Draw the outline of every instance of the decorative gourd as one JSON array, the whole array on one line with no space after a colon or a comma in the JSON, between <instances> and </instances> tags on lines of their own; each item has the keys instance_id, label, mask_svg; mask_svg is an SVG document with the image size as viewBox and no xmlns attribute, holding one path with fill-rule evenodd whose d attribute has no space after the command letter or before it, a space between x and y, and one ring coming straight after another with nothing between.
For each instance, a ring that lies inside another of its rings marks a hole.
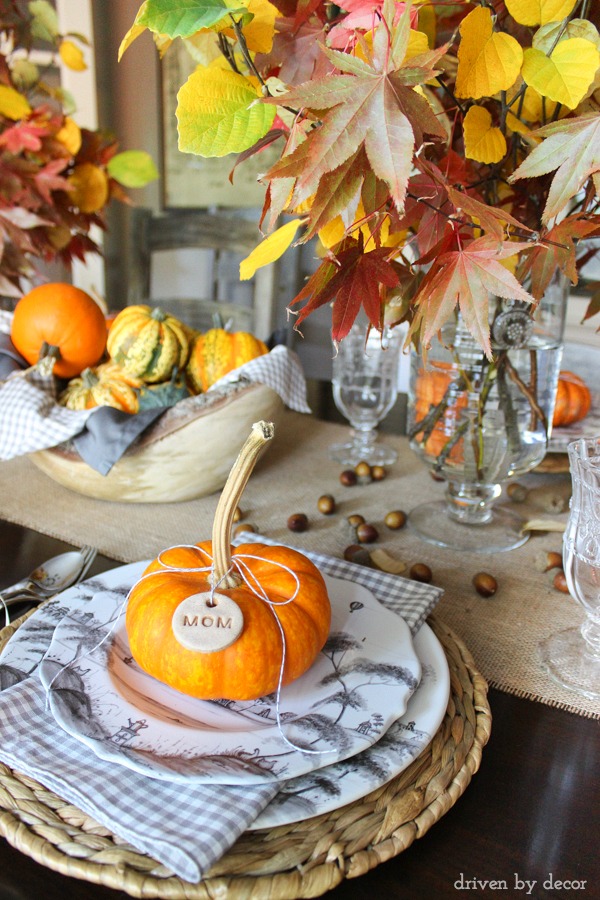
<instances>
[{"instance_id":1,"label":"decorative gourd","mask_svg":"<svg viewBox=\"0 0 600 900\"><path fill-rule=\"evenodd\" d=\"M65 283L47 283L34 288L20 299L15 307L11 329L11 339L17 350L33 366L42 358L54 360L53 373L59 377L68 378L78 375L86 368L96 365L104 355L107 335L104 314L99 305L85 291Z\"/></svg>"},{"instance_id":2,"label":"decorative gourd","mask_svg":"<svg viewBox=\"0 0 600 900\"><path fill-rule=\"evenodd\" d=\"M220 326L197 336L192 345L187 370L188 377L192 387L197 392L204 392L225 375L249 361L268 352L268 349L264 342L247 332L230 332Z\"/></svg>"},{"instance_id":3,"label":"decorative gourd","mask_svg":"<svg viewBox=\"0 0 600 900\"><path fill-rule=\"evenodd\" d=\"M169 380L174 369L183 369L189 356L189 329L177 319L158 308L152 308L147 305L134 305L121 310L111 325L108 335L107 344L108 353L124 370L148 383L157 383Z\"/></svg>"},{"instance_id":4,"label":"decorative gourd","mask_svg":"<svg viewBox=\"0 0 600 900\"><path fill-rule=\"evenodd\" d=\"M142 386L139 392L139 411L161 407L169 407L173 406L181 400L191 396L191 392L184 376L174 369L170 380L156 384Z\"/></svg>"},{"instance_id":5,"label":"decorative gourd","mask_svg":"<svg viewBox=\"0 0 600 900\"><path fill-rule=\"evenodd\" d=\"M569 371L561 371L559 375L553 422L554 427L565 427L581 420L588 414L591 406L591 392L585 381L579 376Z\"/></svg>"},{"instance_id":6,"label":"decorative gourd","mask_svg":"<svg viewBox=\"0 0 600 900\"><path fill-rule=\"evenodd\" d=\"M94 368L86 368L80 376L71 380L59 398L59 403L73 410L82 410L102 406L109 406L131 414L137 413L139 409L138 393L136 389L141 386L141 381L132 378L125 373L113 361Z\"/></svg>"},{"instance_id":7,"label":"decorative gourd","mask_svg":"<svg viewBox=\"0 0 600 900\"><path fill-rule=\"evenodd\" d=\"M415 390L415 424L423 421L431 411L432 407L436 407L443 399L452 380L451 363L437 362L431 369L420 369L417 378ZM453 395L448 406L431 427L431 431L425 439L424 448L427 454L437 457L442 452L450 437L455 431L457 422L462 410L467 404L467 396L465 391ZM457 462L462 460L462 449L458 443L450 452L448 458ZM424 435L424 432L417 432L415 436Z\"/></svg>"},{"instance_id":8,"label":"decorative gourd","mask_svg":"<svg viewBox=\"0 0 600 900\"><path fill-rule=\"evenodd\" d=\"M149 565L130 593L126 613L126 626L132 655L139 665L152 676L186 694L205 699L251 700L273 692L278 686L283 650L281 627L285 636L285 664L283 684L291 683L308 669L322 648L329 634L331 611L325 582L315 565L299 552L282 546L245 544L231 550L230 535L236 506L260 452L274 434L272 423L256 422L232 469L217 506L211 541L168 549ZM231 599L243 616L243 629L233 643L209 653L189 648L198 632L200 641L211 638L205 632L226 637L225 614L220 612ZM195 617L188 614L186 625L180 604L192 595L203 594L203 603L210 600L211 585L215 585L216 608L207 607ZM236 558L249 582L260 587L273 606L256 596L242 579L235 565ZM212 569L208 571L184 571L209 566L212 558ZM184 630L184 638L176 636L177 628ZM219 615L222 621L221 632L218 625Z\"/></svg>"}]
</instances>

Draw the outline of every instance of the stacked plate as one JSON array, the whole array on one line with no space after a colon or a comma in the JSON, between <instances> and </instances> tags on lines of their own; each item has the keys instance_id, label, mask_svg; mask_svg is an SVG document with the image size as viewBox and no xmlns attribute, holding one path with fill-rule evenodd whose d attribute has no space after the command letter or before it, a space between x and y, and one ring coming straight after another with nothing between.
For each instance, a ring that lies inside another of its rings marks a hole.
<instances>
[{"instance_id":1,"label":"stacked plate","mask_svg":"<svg viewBox=\"0 0 600 900\"><path fill-rule=\"evenodd\" d=\"M98 757L154 778L174 782L234 785L281 783L279 792L251 827L268 828L322 814L361 798L401 772L427 747L443 718L449 697L449 672L442 646L426 624L413 639L402 617L384 608L367 588L326 575L333 613L331 633L326 647L306 674L277 694L246 702L206 702L187 697L156 681L139 668L131 656L123 620L128 591L147 564L138 563L114 569L66 591L31 616L18 630L0 657L0 684L3 669L13 683L38 668L54 718L61 728L90 747Z\"/></svg>"}]
</instances>

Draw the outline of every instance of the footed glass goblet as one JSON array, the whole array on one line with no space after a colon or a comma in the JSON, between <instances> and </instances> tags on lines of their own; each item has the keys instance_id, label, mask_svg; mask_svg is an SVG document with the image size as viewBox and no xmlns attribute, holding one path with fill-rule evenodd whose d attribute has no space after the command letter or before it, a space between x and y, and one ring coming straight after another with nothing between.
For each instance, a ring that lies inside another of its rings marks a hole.
<instances>
[{"instance_id":1,"label":"footed glass goblet","mask_svg":"<svg viewBox=\"0 0 600 900\"><path fill-rule=\"evenodd\" d=\"M563 561L565 574L570 595L585 608L586 618L582 625L556 633L541 643L539 649L542 663L547 672L562 685L592 699L600 699L600 437L580 439L569 444L568 450L572 484L572 494L569 519L563 538Z\"/></svg>"},{"instance_id":2,"label":"footed glass goblet","mask_svg":"<svg viewBox=\"0 0 600 900\"><path fill-rule=\"evenodd\" d=\"M332 445L329 449L330 457L345 465L353 466L364 460L371 465L389 465L396 461L397 453L392 447L378 443L377 426L390 411L397 399L399 356L401 335L387 328L382 334L372 329L366 338L364 328L355 325L340 343L333 361L333 377L332 381L334 402L341 413L349 420L352 427L352 435L349 441Z\"/></svg>"}]
</instances>

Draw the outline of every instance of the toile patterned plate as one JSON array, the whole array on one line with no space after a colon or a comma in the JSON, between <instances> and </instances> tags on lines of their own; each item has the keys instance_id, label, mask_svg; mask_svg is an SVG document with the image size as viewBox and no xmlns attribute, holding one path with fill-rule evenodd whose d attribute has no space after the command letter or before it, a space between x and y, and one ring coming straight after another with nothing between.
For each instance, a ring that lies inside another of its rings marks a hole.
<instances>
[{"instance_id":1,"label":"toile patterned plate","mask_svg":"<svg viewBox=\"0 0 600 900\"><path fill-rule=\"evenodd\" d=\"M249 784L294 778L351 757L373 745L406 710L406 704L420 681L421 668L408 627L401 617L385 609L367 589L354 583L325 576L332 605L332 624L329 641L309 671L281 691L278 722L276 695L245 702L196 700L167 687L142 671L131 657L124 624L126 594L148 563L137 563L111 570L102 576L102 586L85 605L78 606L60 620L39 670L55 720L62 728L91 747L97 755L159 779L200 783Z\"/></svg>"},{"instance_id":2,"label":"toile patterned plate","mask_svg":"<svg viewBox=\"0 0 600 900\"><path fill-rule=\"evenodd\" d=\"M429 744L443 720L447 708L450 690L450 677L447 659L442 645L428 625L424 623L414 637L414 646L422 666L422 676L419 686L409 701L405 714L391 725L383 737L372 746L356 756L286 782L248 830L270 829L280 825L286 825L330 812L358 800L387 783L407 768Z\"/></svg>"}]
</instances>

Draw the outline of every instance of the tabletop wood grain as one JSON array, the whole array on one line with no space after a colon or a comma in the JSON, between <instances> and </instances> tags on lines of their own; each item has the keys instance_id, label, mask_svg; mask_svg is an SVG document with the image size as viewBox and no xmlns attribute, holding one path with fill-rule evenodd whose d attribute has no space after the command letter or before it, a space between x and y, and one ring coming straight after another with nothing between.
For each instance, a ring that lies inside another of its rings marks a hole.
<instances>
[{"instance_id":1,"label":"tabletop wood grain","mask_svg":"<svg viewBox=\"0 0 600 900\"><path fill-rule=\"evenodd\" d=\"M600 741L599 722L493 690L489 691L493 720L492 736L483 753L482 765L464 794L443 818L405 852L356 880L346 881L327 895L338 900L373 900L377 898L410 900L469 897L495 898L600 897L600 859L597 842L600 833L599 774ZM66 877L40 865L0 838L0 900L64 900L73 896L81 900L115 900L129 896L121 892ZM0 589L28 573L41 560L71 547L57 540L0 520ZM92 574L114 565L110 560L98 556Z\"/></svg>"}]
</instances>

